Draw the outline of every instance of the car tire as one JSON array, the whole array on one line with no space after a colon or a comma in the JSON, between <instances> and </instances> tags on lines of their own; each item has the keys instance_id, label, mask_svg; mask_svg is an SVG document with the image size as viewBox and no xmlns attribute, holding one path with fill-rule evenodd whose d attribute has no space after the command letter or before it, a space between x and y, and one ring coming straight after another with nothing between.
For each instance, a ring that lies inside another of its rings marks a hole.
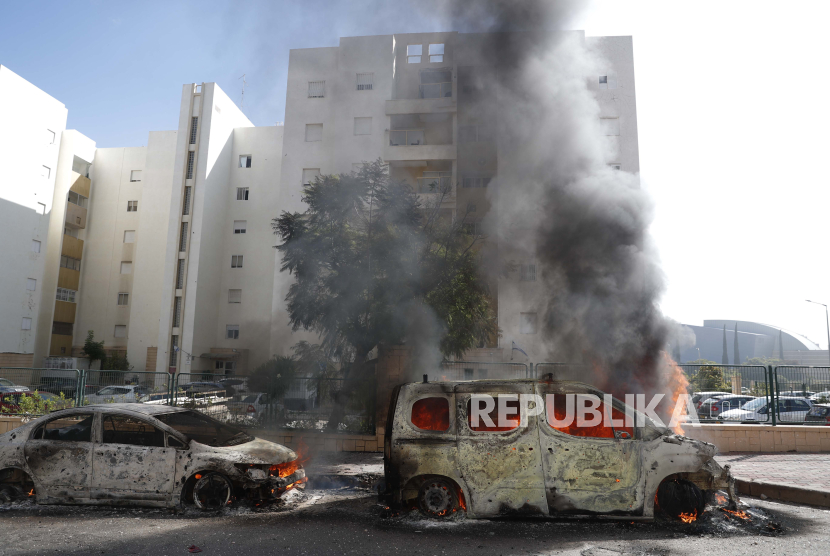
<instances>
[{"instance_id":1,"label":"car tire","mask_svg":"<svg viewBox=\"0 0 830 556\"><path fill-rule=\"evenodd\" d=\"M682 514L699 517L705 509L706 498L702 490L696 485L688 480L676 478L671 478L662 482L658 488L656 499L659 509L670 517L679 520Z\"/></svg>"},{"instance_id":2,"label":"car tire","mask_svg":"<svg viewBox=\"0 0 830 556\"><path fill-rule=\"evenodd\" d=\"M420 510L424 515L435 518L446 518L452 516L459 508L458 496L454 485L445 479L433 477L424 481L419 489L418 498L418 505Z\"/></svg>"},{"instance_id":3,"label":"car tire","mask_svg":"<svg viewBox=\"0 0 830 556\"><path fill-rule=\"evenodd\" d=\"M229 480L221 473L212 472L204 475L194 484L192 500L195 506L200 509L206 511L217 511L231 503L233 494L233 488Z\"/></svg>"},{"instance_id":4,"label":"car tire","mask_svg":"<svg viewBox=\"0 0 830 556\"><path fill-rule=\"evenodd\" d=\"M18 486L13 484L5 484L0 487L0 502L8 503L17 501L25 497L22 489Z\"/></svg>"}]
</instances>

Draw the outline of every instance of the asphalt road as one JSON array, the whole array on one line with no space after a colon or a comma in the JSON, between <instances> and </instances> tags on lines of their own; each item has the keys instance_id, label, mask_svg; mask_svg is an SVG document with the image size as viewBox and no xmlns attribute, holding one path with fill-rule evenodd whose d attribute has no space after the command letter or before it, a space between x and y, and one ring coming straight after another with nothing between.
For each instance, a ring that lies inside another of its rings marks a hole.
<instances>
[{"instance_id":1,"label":"asphalt road","mask_svg":"<svg viewBox=\"0 0 830 556\"><path fill-rule=\"evenodd\" d=\"M292 495L294 499L283 506L265 509L231 508L218 515L205 515L193 509L178 513L167 510L115 508L42 507L30 503L0 506L0 554L30 555L43 554L186 555L191 544L200 547L203 555L300 554L355 554L490 555L561 554L587 556L652 555L785 555L822 554L830 551L830 511L745 498L754 516L750 522L728 517L714 509L693 525L670 522L648 523L577 521L458 520L438 523L413 514L381 519L375 496L367 489L345 489L337 490L310 490ZM780 525L783 530L767 531Z\"/></svg>"}]
</instances>

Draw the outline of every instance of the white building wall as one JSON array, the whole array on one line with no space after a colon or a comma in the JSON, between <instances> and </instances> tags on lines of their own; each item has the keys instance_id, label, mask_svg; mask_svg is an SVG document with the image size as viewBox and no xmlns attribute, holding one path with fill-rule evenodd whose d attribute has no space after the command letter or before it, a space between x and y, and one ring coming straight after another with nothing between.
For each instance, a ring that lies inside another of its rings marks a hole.
<instances>
[{"instance_id":1,"label":"white building wall","mask_svg":"<svg viewBox=\"0 0 830 556\"><path fill-rule=\"evenodd\" d=\"M33 354L36 332L40 323L39 307L43 284L43 274L48 242L48 224L52 209L58 156L62 132L66 127L67 111L64 105L4 66L0 65L0 167L4 168L0 176L0 227L4 240L0 246L0 257L5 261L15 261L5 265L0 276L0 353ZM32 319L30 331L21 329L23 317ZM32 240L41 241L40 254L32 252ZM37 281L35 291L26 290L29 277ZM42 175L44 165L50 169L48 178ZM51 321L44 325L51 328Z\"/></svg>"}]
</instances>

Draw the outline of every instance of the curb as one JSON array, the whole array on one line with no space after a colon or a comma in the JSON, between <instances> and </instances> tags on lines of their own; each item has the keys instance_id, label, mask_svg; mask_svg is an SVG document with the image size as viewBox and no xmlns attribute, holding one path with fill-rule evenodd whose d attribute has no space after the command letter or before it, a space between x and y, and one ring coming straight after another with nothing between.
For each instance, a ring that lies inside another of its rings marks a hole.
<instances>
[{"instance_id":1,"label":"curb","mask_svg":"<svg viewBox=\"0 0 830 556\"><path fill-rule=\"evenodd\" d=\"M814 490L783 484L741 480L736 478L736 484L739 494L743 494L754 497L761 498L765 497L772 500L787 502L820 507L830 508L830 492L826 491Z\"/></svg>"}]
</instances>

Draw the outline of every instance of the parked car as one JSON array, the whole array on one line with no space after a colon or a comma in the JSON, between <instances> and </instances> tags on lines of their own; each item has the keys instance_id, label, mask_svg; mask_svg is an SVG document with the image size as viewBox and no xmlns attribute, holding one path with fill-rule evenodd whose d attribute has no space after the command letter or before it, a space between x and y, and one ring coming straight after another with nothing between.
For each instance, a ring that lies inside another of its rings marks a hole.
<instances>
[{"instance_id":1,"label":"parked car","mask_svg":"<svg viewBox=\"0 0 830 556\"><path fill-rule=\"evenodd\" d=\"M766 397L760 397L746 403L739 409L721 412L718 418L722 420L737 421L752 421L761 422L772 421L768 413L768 401ZM780 396L778 402L778 419L783 422L803 422L813 403L806 398L788 397Z\"/></svg>"},{"instance_id":2,"label":"parked car","mask_svg":"<svg viewBox=\"0 0 830 556\"><path fill-rule=\"evenodd\" d=\"M228 401L226 404L230 413L236 420L257 422L261 421L266 414L268 407L269 396L265 393L255 393L247 395L238 401ZM275 404L275 409L281 409L283 404Z\"/></svg>"},{"instance_id":3,"label":"parked car","mask_svg":"<svg viewBox=\"0 0 830 556\"><path fill-rule=\"evenodd\" d=\"M38 504L68 504L137 505L161 507L174 507L189 502L202 509L218 510L242 496L255 501L278 499L287 489L301 486L306 480L302 462L296 453L284 446L253 437L241 430L221 423L192 410L160 405L130 404L102 404L64 410L36 419L0 436L0 495L8 499L23 496L33 488Z\"/></svg>"},{"instance_id":4,"label":"parked car","mask_svg":"<svg viewBox=\"0 0 830 556\"><path fill-rule=\"evenodd\" d=\"M830 404L826 403L815 404L807 414L805 418L805 424L810 425L821 425L830 426Z\"/></svg>"},{"instance_id":5,"label":"parked car","mask_svg":"<svg viewBox=\"0 0 830 556\"><path fill-rule=\"evenodd\" d=\"M692 395L692 402L695 408L695 409L699 410L702 405L706 400L715 396L722 395L727 395L731 394L730 392L714 391L709 391L707 392L698 392Z\"/></svg>"},{"instance_id":6,"label":"parked car","mask_svg":"<svg viewBox=\"0 0 830 556\"><path fill-rule=\"evenodd\" d=\"M816 393L808 390L792 390L790 391L780 391L777 393L781 396L794 397L805 397L809 399Z\"/></svg>"},{"instance_id":7,"label":"parked car","mask_svg":"<svg viewBox=\"0 0 830 556\"><path fill-rule=\"evenodd\" d=\"M39 392L48 392L57 395L63 393L65 398L74 399L77 391L77 379L69 377L41 377L40 384L37 389Z\"/></svg>"},{"instance_id":8,"label":"parked car","mask_svg":"<svg viewBox=\"0 0 830 556\"><path fill-rule=\"evenodd\" d=\"M710 398L703 402L698 412L699 418L708 418L712 419L717 418L722 411L728 411L732 409L739 409L747 402L756 398L754 396L729 394L727 395L721 395Z\"/></svg>"},{"instance_id":9,"label":"parked car","mask_svg":"<svg viewBox=\"0 0 830 556\"><path fill-rule=\"evenodd\" d=\"M142 401L149 395L150 391L147 387L136 385L125 385L121 386L107 386L99 390L94 394L86 394L86 401L91 404L108 403L134 403Z\"/></svg>"},{"instance_id":10,"label":"parked car","mask_svg":"<svg viewBox=\"0 0 830 556\"><path fill-rule=\"evenodd\" d=\"M821 403L826 402L830 402L830 391L822 391L824 392L819 392L808 397L814 403L818 402Z\"/></svg>"},{"instance_id":11,"label":"parked car","mask_svg":"<svg viewBox=\"0 0 830 556\"><path fill-rule=\"evenodd\" d=\"M26 392L30 390L27 386L17 385L11 381L4 378L0 378L0 393L17 392Z\"/></svg>"},{"instance_id":12,"label":"parked car","mask_svg":"<svg viewBox=\"0 0 830 556\"><path fill-rule=\"evenodd\" d=\"M385 434L384 449L385 488L380 500L393 507L417 507L426 515L443 518L465 509L468 517L485 518L503 515L526 515L611 514L627 520L652 518L655 514L655 498L667 501L667 493L679 484L692 495L669 498L679 512L703 512L704 489L727 489L733 504L737 502L732 475L713 460L717 448L711 444L679 436L615 399L609 409L602 400L604 394L589 385L571 381L485 380L451 382L404 384L393 389ZM568 395L594 396L599 413L609 412L615 423L562 425L564 398ZM471 409L474 397L512 395L515 401L498 399L488 419L474 423ZM513 416L505 427L497 420L497 407L505 401L513 407ZM539 396L546 401L543 408L520 404L516 396ZM624 416L633 412L639 417L633 426L626 426Z\"/></svg>"},{"instance_id":13,"label":"parked car","mask_svg":"<svg viewBox=\"0 0 830 556\"><path fill-rule=\"evenodd\" d=\"M187 397L193 397L200 394L208 394L223 397L226 395L226 388L221 384L217 382L193 382L179 385L179 389L182 390Z\"/></svg>"}]
</instances>

